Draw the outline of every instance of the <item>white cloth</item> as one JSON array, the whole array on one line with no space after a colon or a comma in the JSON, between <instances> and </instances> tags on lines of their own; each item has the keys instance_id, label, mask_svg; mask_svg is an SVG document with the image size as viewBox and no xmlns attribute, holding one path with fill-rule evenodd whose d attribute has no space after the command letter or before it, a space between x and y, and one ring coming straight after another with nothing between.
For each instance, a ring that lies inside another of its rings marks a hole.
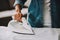
<instances>
[{"instance_id":1,"label":"white cloth","mask_svg":"<svg viewBox=\"0 0 60 40\"><path fill-rule=\"evenodd\" d=\"M8 27L0 27L0 40L58 40L58 38L59 34L53 29L49 28L33 28L33 29L35 33L35 35L29 35L17 34L10 31Z\"/></svg>"}]
</instances>

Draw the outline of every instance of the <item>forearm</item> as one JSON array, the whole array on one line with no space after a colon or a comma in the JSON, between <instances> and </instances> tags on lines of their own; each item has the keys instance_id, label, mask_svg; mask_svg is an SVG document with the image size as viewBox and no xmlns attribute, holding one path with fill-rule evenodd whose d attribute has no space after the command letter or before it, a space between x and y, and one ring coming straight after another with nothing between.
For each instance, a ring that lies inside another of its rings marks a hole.
<instances>
[{"instance_id":1,"label":"forearm","mask_svg":"<svg viewBox=\"0 0 60 40\"><path fill-rule=\"evenodd\" d=\"M15 9L15 11L21 13L21 5L20 4L16 4Z\"/></svg>"}]
</instances>

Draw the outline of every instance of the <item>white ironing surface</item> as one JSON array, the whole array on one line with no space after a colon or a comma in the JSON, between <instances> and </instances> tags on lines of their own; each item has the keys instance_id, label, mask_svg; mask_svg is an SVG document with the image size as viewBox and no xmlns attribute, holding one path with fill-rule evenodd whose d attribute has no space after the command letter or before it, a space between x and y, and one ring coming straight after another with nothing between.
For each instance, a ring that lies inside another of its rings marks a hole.
<instances>
[{"instance_id":1,"label":"white ironing surface","mask_svg":"<svg viewBox=\"0 0 60 40\"><path fill-rule=\"evenodd\" d=\"M10 27L10 30L15 33L22 34L34 34L33 30L31 26L25 18L23 16L22 21L22 23L15 20L11 20L8 24L8 27ZM14 30L11 30L12 29Z\"/></svg>"}]
</instances>

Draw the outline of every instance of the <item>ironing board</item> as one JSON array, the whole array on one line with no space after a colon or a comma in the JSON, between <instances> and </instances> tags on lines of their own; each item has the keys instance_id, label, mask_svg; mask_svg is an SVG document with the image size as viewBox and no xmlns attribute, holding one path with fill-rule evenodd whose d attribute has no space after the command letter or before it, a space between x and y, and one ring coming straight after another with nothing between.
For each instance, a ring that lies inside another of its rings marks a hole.
<instances>
[{"instance_id":1,"label":"ironing board","mask_svg":"<svg viewBox=\"0 0 60 40\"><path fill-rule=\"evenodd\" d=\"M35 35L30 35L18 34L11 32L8 27L0 27L0 40L58 40L59 38L59 34L56 30L54 27L54 29L50 28L33 28L33 29L35 33Z\"/></svg>"}]
</instances>

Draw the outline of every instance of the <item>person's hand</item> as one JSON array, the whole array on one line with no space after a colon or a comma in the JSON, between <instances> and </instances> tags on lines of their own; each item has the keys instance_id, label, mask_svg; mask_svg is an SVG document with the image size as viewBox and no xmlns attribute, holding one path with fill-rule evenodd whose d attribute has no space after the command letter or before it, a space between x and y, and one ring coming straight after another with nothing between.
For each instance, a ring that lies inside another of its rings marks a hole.
<instances>
[{"instance_id":1,"label":"person's hand","mask_svg":"<svg viewBox=\"0 0 60 40\"><path fill-rule=\"evenodd\" d=\"M21 12L20 5L16 5L15 8L15 12L16 12L14 16L14 19L20 22L22 22L22 16L23 16Z\"/></svg>"},{"instance_id":2,"label":"person's hand","mask_svg":"<svg viewBox=\"0 0 60 40\"><path fill-rule=\"evenodd\" d=\"M17 13L14 15L14 19L20 22L22 22L22 14L21 13Z\"/></svg>"}]
</instances>

